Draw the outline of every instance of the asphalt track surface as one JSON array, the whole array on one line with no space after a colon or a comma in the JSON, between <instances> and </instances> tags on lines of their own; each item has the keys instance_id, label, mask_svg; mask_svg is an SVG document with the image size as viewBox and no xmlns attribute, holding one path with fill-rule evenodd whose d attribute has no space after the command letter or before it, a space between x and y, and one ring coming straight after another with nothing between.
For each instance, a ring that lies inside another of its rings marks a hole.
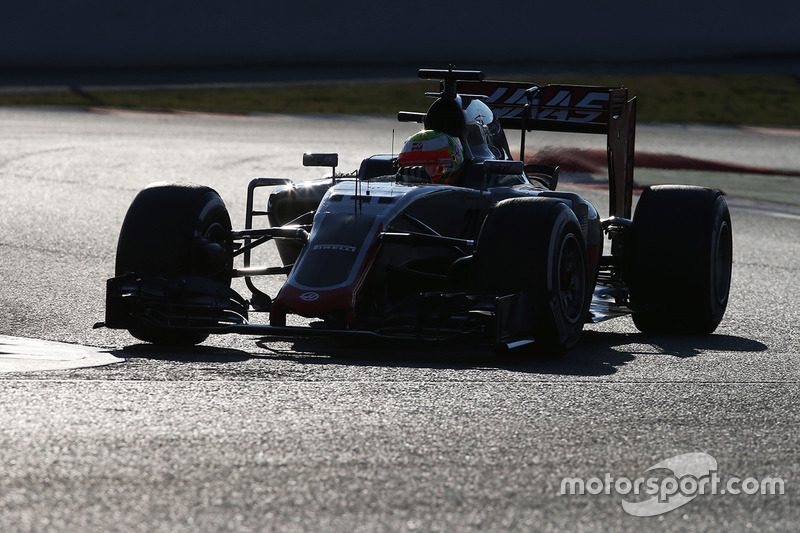
<instances>
[{"instance_id":1,"label":"asphalt track surface","mask_svg":"<svg viewBox=\"0 0 800 533\"><path fill-rule=\"evenodd\" d=\"M222 194L237 226L243 222L246 184L254 176L317 177L299 164L303 151L340 151L343 171L355 168L363 155L382 152L397 148L414 127L380 119L275 116L243 117L57 112L0 109L0 336L0 352L16 338L55 341L114 358L113 364L68 370L0 373L0 531L532 531L555 530L590 531L796 531L800 525L800 415L798 411L800 210L729 197L734 227L735 257L731 303L718 332L708 337L642 335L626 317L587 328L580 345L562 361L534 361L493 355L466 347L431 348L356 344L340 341L214 336L194 350L166 350L140 344L124 332L90 328L103 315L105 278L111 276L119 227L132 197L149 181L184 180L209 184ZM670 474L649 468L671 457L700 452L716 459L719 478L782 478L785 494L702 494L676 509L650 517L631 516L621 503L646 499L614 488L601 494L560 495L564 477L630 479ZM800 137L712 128L644 127L636 137L639 149L779 168L800 168ZM533 142L602 146L602 138L548 138ZM585 193L602 208L605 198L588 189Z\"/></svg>"}]
</instances>

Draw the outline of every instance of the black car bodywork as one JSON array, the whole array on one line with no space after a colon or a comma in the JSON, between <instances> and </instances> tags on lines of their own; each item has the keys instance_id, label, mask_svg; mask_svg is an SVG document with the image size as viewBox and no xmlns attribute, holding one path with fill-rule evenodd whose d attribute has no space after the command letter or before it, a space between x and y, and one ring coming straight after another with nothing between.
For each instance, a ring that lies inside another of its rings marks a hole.
<instances>
[{"instance_id":1,"label":"black car bodywork","mask_svg":"<svg viewBox=\"0 0 800 533\"><path fill-rule=\"evenodd\" d=\"M732 233L727 207L720 191L696 187L664 186L646 189L632 218L635 103L624 88L535 84L484 80L481 71L420 70L420 78L441 80L441 89L427 113L400 113L398 117L460 138L465 151L465 166L454 185L432 185L423 173L398 168L394 154L367 157L356 174L337 175L338 154L305 154L304 165L333 167L330 177L298 182L280 178L255 178L248 187L245 229L233 230L223 202L212 189L196 185L156 184L142 191L130 207L120 234L115 276L108 281L105 327L128 329L136 338L153 343L195 344L214 333L348 336L439 341L461 339L497 347L529 347L551 354L563 353L577 342L584 324L630 313L643 331L710 333L718 326L727 304L732 258ZM609 217L601 219L596 208L576 193L557 191L558 169L524 164L525 134L533 129L602 134L607 138L609 181ZM266 266L252 264L256 247L275 241L282 264ZM274 297L257 286L257 278L266 275L288 276ZM521 130L520 161L513 161L505 129ZM232 278L243 278L251 294L247 299L230 288ZM311 325L287 326L287 316L294 314L316 319ZM265 210L258 207L260 191L270 188ZM268 322L251 320L259 312L270 313ZM609 238L610 253L604 254L604 238Z\"/></svg>"}]
</instances>

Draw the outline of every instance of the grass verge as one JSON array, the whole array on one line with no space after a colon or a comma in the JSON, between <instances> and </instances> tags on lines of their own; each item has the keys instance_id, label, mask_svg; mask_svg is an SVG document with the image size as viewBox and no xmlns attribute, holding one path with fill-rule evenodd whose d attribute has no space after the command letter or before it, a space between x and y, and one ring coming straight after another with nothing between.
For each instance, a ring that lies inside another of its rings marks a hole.
<instances>
[{"instance_id":1,"label":"grass verge","mask_svg":"<svg viewBox=\"0 0 800 533\"><path fill-rule=\"evenodd\" d=\"M255 88L216 88L129 90L74 90L44 93L0 93L0 106L98 107L164 111L171 110L240 113L341 114L393 116L398 110L425 111L431 102L423 93L438 89L437 81L395 81L391 82L338 82L327 84L285 85ZM638 98L638 121L643 122L724 125L743 125L800 128L800 75L720 74L716 75L667 75L541 76L520 78L540 83L565 83L625 86Z\"/></svg>"}]
</instances>

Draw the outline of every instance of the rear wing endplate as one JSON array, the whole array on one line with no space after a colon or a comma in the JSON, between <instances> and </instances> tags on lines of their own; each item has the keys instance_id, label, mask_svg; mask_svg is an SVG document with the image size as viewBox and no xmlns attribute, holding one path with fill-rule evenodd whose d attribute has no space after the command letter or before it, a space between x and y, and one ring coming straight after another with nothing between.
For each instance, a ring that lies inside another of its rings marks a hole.
<instances>
[{"instance_id":1,"label":"rear wing endplate","mask_svg":"<svg viewBox=\"0 0 800 533\"><path fill-rule=\"evenodd\" d=\"M520 158L524 158L524 136L526 131L538 130L544 131L586 133L607 135L607 145L610 194L609 203L609 216L631 218L634 160L636 97L628 99L628 90L624 88L570 85L548 85L539 87L528 82L482 81L458 81L458 92L464 97L479 98L490 107L506 129L522 130L522 144Z\"/></svg>"}]
</instances>

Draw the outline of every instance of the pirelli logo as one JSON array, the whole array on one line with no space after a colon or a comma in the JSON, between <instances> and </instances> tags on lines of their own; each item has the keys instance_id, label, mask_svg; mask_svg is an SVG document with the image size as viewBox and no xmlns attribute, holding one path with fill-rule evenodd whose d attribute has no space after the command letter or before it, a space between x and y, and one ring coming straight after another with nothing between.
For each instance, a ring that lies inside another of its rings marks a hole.
<instances>
[{"instance_id":1,"label":"pirelli logo","mask_svg":"<svg viewBox=\"0 0 800 533\"><path fill-rule=\"evenodd\" d=\"M312 246L314 251L319 250L323 251L328 250L333 251L356 252L357 248L354 246L338 244L320 244Z\"/></svg>"}]
</instances>

